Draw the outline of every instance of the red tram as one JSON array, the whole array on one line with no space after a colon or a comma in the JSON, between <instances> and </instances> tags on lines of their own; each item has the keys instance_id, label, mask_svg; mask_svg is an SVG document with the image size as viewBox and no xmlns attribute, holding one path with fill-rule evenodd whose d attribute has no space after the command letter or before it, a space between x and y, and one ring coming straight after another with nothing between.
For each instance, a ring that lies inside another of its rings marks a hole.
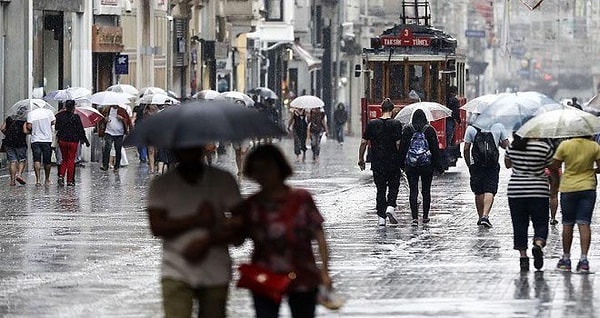
<instances>
[{"instance_id":1,"label":"red tram","mask_svg":"<svg viewBox=\"0 0 600 318\"><path fill-rule=\"evenodd\" d=\"M371 48L363 48L362 66L356 65L355 74L364 76L364 93L361 99L361 117L363 130L369 120L377 118L381 115L381 102L388 97L393 101L399 111L405 105L421 101L429 101L447 105L448 94L451 87L456 87L459 104L463 105L466 101L464 97L467 76L466 57L457 52L457 42L455 38L429 25L429 7L427 1L404 1L402 23L384 31L380 36L371 39ZM460 154L459 148L465 132L466 114L461 110L461 123L456 125L453 145L446 145L446 119L437 120L430 123L436 130L440 149L446 159L445 168L455 166ZM417 92L418 98L414 93L409 95L411 91Z\"/></svg>"}]
</instances>

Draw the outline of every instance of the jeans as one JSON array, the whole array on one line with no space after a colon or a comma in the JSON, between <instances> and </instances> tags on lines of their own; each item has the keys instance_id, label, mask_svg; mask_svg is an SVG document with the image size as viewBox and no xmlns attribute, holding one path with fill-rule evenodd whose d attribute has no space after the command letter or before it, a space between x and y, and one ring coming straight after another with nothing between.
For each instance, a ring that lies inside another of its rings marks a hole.
<instances>
[{"instance_id":1,"label":"jeans","mask_svg":"<svg viewBox=\"0 0 600 318\"><path fill-rule=\"evenodd\" d=\"M103 153L102 164L104 168L108 169L110 157L110 151L114 142L115 154L115 158L114 169L119 169L121 160L121 150L123 143L123 136L113 136L105 133L104 139L105 145L104 143Z\"/></svg>"},{"instance_id":2,"label":"jeans","mask_svg":"<svg viewBox=\"0 0 600 318\"><path fill-rule=\"evenodd\" d=\"M344 141L344 129L345 123L336 123L335 126L336 136L337 140L339 143L343 143Z\"/></svg>"},{"instance_id":3,"label":"jeans","mask_svg":"<svg viewBox=\"0 0 600 318\"><path fill-rule=\"evenodd\" d=\"M59 141L59 145L62 156L62 162L59 167L59 177L67 177L67 182L74 182L75 178L75 162L79 143L77 142Z\"/></svg>"},{"instance_id":4,"label":"jeans","mask_svg":"<svg viewBox=\"0 0 600 318\"><path fill-rule=\"evenodd\" d=\"M578 224L587 225L591 224L591 221L596 199L596 190L588 190L586 191L582 191L561 193L560 202L562 213L562 220L564 225L571 225Z\"/></svg>"},{"instance_id":5,"label":"jeans","mask_svg":"<svg viewBox=\"0 0 600 318\"><path fill-rule=\"evenodd\" d=\"M321 132L315 133L311 132L311 150L313 154L313 159L317 159L319 157L320 153L320 145L322 134Z\"/></svg>"},{"instance_id":6,"label":"jeans","mask_svg":"<svg viewBox=\"0 0 600 318\"><path fill-rule=\"evenodd\" d=\"M287 295L291 313L293 318L311 318L315 317L315 311L317 300L317 289L307 292L289 292ZM253 293L253 297L256 314L256 318L275 318L279 317L279 311L280 303L277 303L270 299Z\"/></svg>"},{"instance_id":7,"label":"jeans","mask_svg":"<svg viewBox=\"0 0 600 318\"><path fill-rule=\"evenodd\" d=\"M377 215L382 218L386 218L386 210L388 206L396 207L398 203L396 203L399 190L400 180L400 168L396 169L381 169L373 170L373 179L377 189L376 200L376 205Z\"/></svg>"},{"instance_id":8,"label":"jeans","mask_svg":"<svg viewBox=\"0 0 600 318\"><path fill-rule=\"evenodd\" d=\"M431 188L433 176L433 167L430 165L427 166L417 167L411 167L407 166L405 169L409 185L409 201L413 220L418 218L418 191L419 189L418 184L420 178L421 180L421 192L423 199L423 218L428 219L431 202Z\"/></svg>"},{"instance_id":9,"label":"jeans","mask_svg":"<svg viewBox=\"0 0 600 318\"><path fill-rule=\"evenodd\" d=\"M145 162L149 159L148 155L148 151L147 147L143 146L145 147L137 147L140 162L144 163Z\"/></svg>"},{"instance_id":10,"label":"jeans","mask_svg":"<svg viewBox=\"0 0 600 318\"><path fill-rule=\"evenodd\" d=\"M532 198L509 198L508 201L512 220L513 230L514 250L526 250L527 247L529 220L532 222L534 230L534 241L539 240L546 242L548 236L549 210L549 199L547 198L530 197Z\"/></svg>"},{"instance_id":11,"label":"jeans","mask_svg":"<svg viewBox=\"0 0 600 318\"><path fill-rule=\"evenodd\" d=\"M454 119L452 117L448 117L446 120L446 147L451 146L453 143L454 136L456 123Z\"/></svg>"}]
</instances>

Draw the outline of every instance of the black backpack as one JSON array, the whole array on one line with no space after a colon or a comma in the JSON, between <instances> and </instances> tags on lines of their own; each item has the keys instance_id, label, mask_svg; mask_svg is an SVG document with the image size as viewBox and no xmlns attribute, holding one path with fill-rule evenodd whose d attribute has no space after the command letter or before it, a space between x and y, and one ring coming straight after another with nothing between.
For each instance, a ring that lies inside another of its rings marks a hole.
<instances>
[{"instance_id":1,"label":"black backpack","mask_svg":"<svg viewBox=\"0 0 600 318\"><path fill-rule=\"evenodd\" d=\"M473 160L475 165L483 167L487 167L494 166L498 164L499 156L499 152L493 134L490 132L483 132L480 128L476 128L477 132L474 138L472 149L472 154Z\"/></svg>"}]
</instances>

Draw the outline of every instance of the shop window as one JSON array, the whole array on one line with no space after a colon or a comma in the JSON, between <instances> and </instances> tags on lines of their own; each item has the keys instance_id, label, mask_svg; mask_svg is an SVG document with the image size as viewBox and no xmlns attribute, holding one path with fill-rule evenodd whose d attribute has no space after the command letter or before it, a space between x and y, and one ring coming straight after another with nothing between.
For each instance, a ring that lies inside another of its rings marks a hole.
<instances>
[{"instance_id":1,"label":"shop window","mask_svg":"<svg viewBox=\"0 0 600 318\"><path fill-rule=\"evenodd\" d=\"M283 21L283 0L265 0L266 17L265 15L266 22L267 21Z\"/></svg>"}]
</instances>

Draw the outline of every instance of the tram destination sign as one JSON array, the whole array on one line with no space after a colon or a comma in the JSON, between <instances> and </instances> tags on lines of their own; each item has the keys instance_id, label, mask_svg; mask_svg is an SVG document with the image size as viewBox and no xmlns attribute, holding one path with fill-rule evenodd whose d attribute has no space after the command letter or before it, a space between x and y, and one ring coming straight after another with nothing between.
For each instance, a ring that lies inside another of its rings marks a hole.
<instances>
[{"instance_id":1,"label":"tram destination sign","mask_svg":"<svg viewBox=\"0 0 600 318\"><path fill-rule=\"evenodd\" d=\"M426 37L415 37L410 29L403 29L399 35L392 35L382 36L380 39L382 45L387 46L396 46L394 47L406 46L429 47L431 44L431 39Z\"/></svg>"},{"instance_id":2,"label":"tram destination sign","mask_svg":"<svg viewBox=\"0 0 600 318\"><path fill-rule=\"evenodd\" d=\"M401 37L388 36L386 37L381 37L382 44L385 46L412 46L429 47L431 44L431 39L427 38L417 38L405 39Z\"/></svg>"}]
</instances>

